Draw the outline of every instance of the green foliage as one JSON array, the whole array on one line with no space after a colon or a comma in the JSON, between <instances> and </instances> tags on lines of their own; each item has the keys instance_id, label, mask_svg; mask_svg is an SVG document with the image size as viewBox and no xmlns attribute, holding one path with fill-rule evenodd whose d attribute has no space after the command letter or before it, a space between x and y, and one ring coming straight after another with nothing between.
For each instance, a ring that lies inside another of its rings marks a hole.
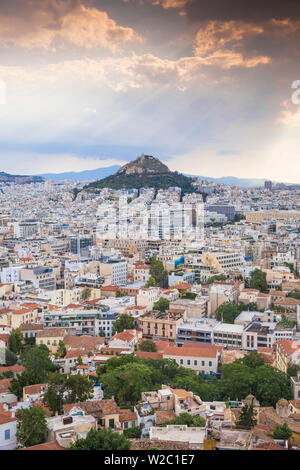
<instances>
[{"instance_id":1,"label":"green foliage","mask_svg":"<svg viewBox=\"0 0 300 470\"><path fill-rule=\"evenodd\" d=\"M169 309L169 307L170 303L168 299L161 297L153 306L153 310L157 310L161 312L164 312Z\"/></svg>"},{"instance_id":2,"label":"green foliage","mask_svg":"<svg viewBox=\"0 0 300 470\"><path fill-rule=\"evenodd\" d=\"M287 423L284 423L282 426L278 425L276 425L274 431L273 430L272 436L274 439L283 440L288 440L292 436L292 432Z\"/></svg>"},{"instance_id":3,"label":"green foliage","mask_svg":"<svg viewBox=\"0 0 300 470\"><path fill-rule=\"evenodd\" d=\"M94 385L93 381L89 380L87 376L82 376L78 374L74 375L70 375L67 380L66 385L66 389L68 393L66 400L66 403L73 403L85 401L91 399L93 396L93 391Z\"/></svg>"},{"instance_id":4,"label":"green foliage","mask_svg":"<svg viewBox=\"0 0 300 470\"><path fill-rule=\"evenodd\" d=\"M254 410L253 403L249 404L251 405L245 404L242 408L241 413L236 423L236 427L239 428L250 428L254 427L257 423L257 421L254 416Z\"/></svg>"},{"instance_id":5,"label":"green foliage","mask_svg":"<svg viewBox=\"0 0 300 470\"><path fill-rule=\"evenodd\" d=\"M151 275L145 285L146 288L155 287L157 287L157 285L154 277L152 276Z\"/></svg>"},{"instance_id":6,"label":"green foliage","mask_svg":"<svg viewBox=\"0 0 300 470\"><path fill-rule=\"evenodd\" d=\"M205 427L205 423L206 423L205 419L200 416L197 415L193 416L186 412L185 412L183 413L182 413L177 417L170 421L166 422L161 425L162 427L166 427L168 425L186 425L189 427Z\"/></svg>"},{"instance_id":7,"label":"green foliage","mask_svg":"<svg viewBox=\"0 0 300 470\"><path fill-rule=\"evenodd\" d=\"M232 302L225 302L218 307L216 312L216 316L217 320L222 321L225 323L234 323L235 318L238 316L245 307L243 303L238 305Z\"/></svg>"},{"instance_id":8,"label":"green foliage","mask_svg":"<svg viewBox=\"0 0 300 470\"><path fill-rule=\"evenodd\" d=\"M127 329L136 329L134 322L134 320L130 315L126 314L121 314L119 318L113 323L113 334L121 332Z\"/></svg>"},{"instance_id":9,"label":"green foliage","mask_svg":"<svg viewBox=\"0 0 300 470\"><path fill-rule=\"evenodd\" d=\"M86 287L87 288L84 288L81 294L82 299L84 300L88 300L90 298L91 294L91 289L90 289Z\"/></svg>"},{"instance_id":10,"label":"green foliage","mask_svg":"<svg viewBox=\"0 0 300 470\"><path fill-rule=\"evenodd\" d=\"M23 393L23 386L32 385L40 383L46 383L49 372L53 372L58 370L59 366L53 364L49 357L49 349L44 345L35 346L25 345L21 355L21 363L26 369L23 373L19 375L11 381L9 389L13 393L20 399Z\"/></svg>"},{"instance_id":11,"label":"green foliage","mask_svg":"<svg viewBox=\"0 0 300 470\"><path fill-rule=\"evenodd\" d=\"M181 297L181 298L186 299L184 298L188 299L195 300L195 299L197 295L196 293L188 292L184 292Z\"/></svg>"},{"instance_id":12,"label":"green foliage","mask_svg":"<svg viewBox=\"0 0 300 470\"><path fill-rule=\"evenodd\" d=\"M245 220L246 218L243 214L237 213L236 212L234 222L238 222L242 220Z\"/></svg>"},{"instance_id":13,"label":"green foliage","mask_svg":"<svg viewBox=\"0 0 300 470\"><path fill-rule=\"evenodd\" d=\"M23 342L23 336L21 331L18 327L18 329L13 329L11 332L9 339L9 350L16 354L19 354L22 348Z\"/></svg>"},{"instance_id":14,"label":"green foliage","mask_svg":"<svg viewBox=\"0 0 300 470\"><path fill-rule=\"evenodd\" d=\"M66 376L58 372L49 373L48 379L47 384L48 382L48 389L45 393L43 398L43 402L51 411L54 416L57 411L60 415L62 413L63 397L65 391L67 387L67 380Z\"/></svg>"},{"instance_id":15,"label":"green foliage","mask_svg":"<svg viewBox=\"0 0 300 470\"><path fill-rule=\"evenodd\" d=\"M238 359L234 362L242 364L250 368L254 369L256 368L264 365L264 359L262 355L255 351L256 352L252 352L241 359Z\"/></svg>"},{"instance_id":16,"label":"green foliage","mask_svg":"<svg viewBox=\"0 0 300 470\"><path fill-rule=\"evenodd\" d=\"M165 270L162 262L153 258L151 258L150 263L150 276L154 278L156 285L162 288L168 288L168 272Z\"/></svg>"},{"instance_id":17,"label":"green foliage","mask_svg":"<svg viewBox=\"0 0 300 470\"><path fill-rule=\"evenodd\" d=\"M15 353L14 353L10 350L6 348L5 353L5 365L10 366L11 366L16 364L18 359Z\"/></svg>"},{"instance_id":18,"label":"green foliage","mask_svg":"<svg viewBox=\"0 0 300 470\"><path fill-rule=\"evenodd\" d=\"M67 352L65 344L60 339L59 344L57 349L57 353L56 354L58 358L63 358L65 357Z\"/></svg>"},{"instance_id":19,"label":"green foliage","mask_svg":"<svg viewBox=\"0 0 300 470\"><path fill-rule=\"evenodd\" d=\"M252 289L256 289L262 292L266 293L268 292L268 288L266 278L266 273L258 269L255 269L255 270L251 272L251 278L249 286Z\"/></svg>"},{"instance_id":20,"label":"green foliage","mask_svg":"<svg viewBox=\"0 0 300 470\"><path fill-rule=\"evenodd\" d=\"M123 431L124 436L128 439L139 439L141 436L141 428L139 427L134 426L134 427L129 428Z\"/></svg>"},{"instance_id":21,"label":"green foliage","mask_svg":"<svg viewBox=\"0 0 300 470\"><path fill-rule=\"evenodd\" d=\"M95 430L93 427L88 433L86 439L78 439L70 448L70 450L129 450L131 446L130 441L128 441L124 435L114 432L110 429L101 429Z\"/></svg>"},{"instance_id":22,"label":"green foliage","mask_svg":"<svg viewBox=\"0 0 300 470\"><path fill-rule=\"evenodd\" d=\"M183 192L195 192L195 190L191 183L192 179L176 172L166 172L164 173L158 173L152 174L148 173L136 174L124 174L112 175L98 181L91 183L83 188L85 190L94 190L106 188L117 189L136 189L147 188L166 189L170 187L180 187Z\"/></svg>"},{"instance_id":23,"label":"green foliage","mask_svg":"<svg viewBox=\"0 0 300 470\"><path fill-rule=\"evenodd\" d=\"M40 444L45 441L46 423L46 412L42 407L38 406L32 406L27 409L23 409L19 410L16 414L17 422L17 434L16 432L17 442L24 447L28 447Z\"/></svg>"},{"instance_id":24,"label":"green foliage","mask_svg":"<svg viewBox=\"0 0 300 470\"><path fill-rule=\"evenodd\" d=\"M211 284L215 282L216 281L226 281L228 279L227 276L223 275L215 275L211 277L207 280L206 284Z\"/></svg>"},{"instance_id":25,"label":"green foliage","mask_svg":"<svg viewBox=\"0 0 300 470\"><path fill-rule=\"evenodd\" d=\"M300 300L300 292L291 292L287 294L287 297L290 297L295 299Z\"/></svg>"},{"instance_id":26,"label":"green foliage","mask_svg":"<svg viewBox=\"0 0 300 470\"><path fill-rule=\"evenodd\" d=\"M140 351L149 352L156 352L157 350L156 346L154 342L150 340L145 340L139 345L139 349Z\"/></svg>"}]
</instances>

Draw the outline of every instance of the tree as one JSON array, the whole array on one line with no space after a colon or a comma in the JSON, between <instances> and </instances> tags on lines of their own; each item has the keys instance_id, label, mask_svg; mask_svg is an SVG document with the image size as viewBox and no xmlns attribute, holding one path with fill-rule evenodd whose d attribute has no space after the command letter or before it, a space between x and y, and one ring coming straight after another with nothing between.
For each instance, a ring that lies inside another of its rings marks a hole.
<instances>
[{"instance_id":1,"label":"tree","mask_svg":"<svg viewBox=\"0 0 300 470\"><path fill-rule=\"evenodd\" d=\"M216 312L216 316L217 320L222 321L225 323L234 323L235 318L239 315L245 306L243 305L238 305L232 302L225 302L218 307Z\"/></svg>"},{"instance_id":2,"label":"tree","mask_svg":"<svg viewBox=\"0 0 300 470\"><path fill-rule=\"evenodd\" d=\"M16 395L19 401L22 398L23 394L23 387L30 385L33 385L46 382L43 373L38 373L34 372L31 370L25 370L22 374L18 374L15 378L11 380L9 387L10 392Z\"/></svg>"},{"instance_id":3,"label":"tree","mask_svg":"<svg viewBox=\"0 0 300 470\"><path fill-rule=\"evenodd\" d=\"M155 279L153 276L150 276L148 280L145 285L146 288L155 287L157 286Z\"/></svg>"},{"instance_id":4,"label":"tree","mask_svg":"<svg viewBox=\"0 0 300 470\"><path fill-rule=\"evenodd\" d=\"M134 426L132 427L127 429L123 431L124 436L129 439L139 439L141 436L141 428L139 427Z\"/></svg>"},{"instance_id":5,"label":"tree","mask_svg":"<svg viewBox=\"0 0 300 470\"><path fill-rule=\"evenodd\" d=\"M150 263L150 269L149 271L151 276L154 278L156 285L162 288L168 288L168 272L165 270L162 262L153 258L151 258Z\"/></svg>"},{"instance_id":6,"label":"tree","mask_svg":"<svg viewBox=\"0 0 300 470\"><path fill-rule=\"evenodd\" d=\"M85 401L90 399L93 397L93 393L94 383L89 380L87 376L83 376L76 374L78 375L71 375L67 378L66 387L67 394L66 401L68 403L73 403Z\"/></svg>"},{"instance_id":7,"label":"tree","mask_svg":"<svg viewBox=\"0 0 300 470\"><path fill-rule=\"evenodd\" d=\"M86 287L87 288L84 288L81 294L82 299L86 301L87 300L90 298L91 294L91 289L90 289Z\"/></svg>"},{"instance_id":8,"label":"tree","mask_svg":"<svg viewBox=\"0 0 300 470\"><path fill-rule=\"evenodd\" d=\"M58 346L56 354L58 358L63 358L65 357L67 352L66 347L63 341L60 340Z\"/></svg>"},{"instance_id":9,"label":"tree","mask_svg":"<svg viewBox=\"0 0 300 470\"><path fill-rule=\"evenodd\" d=\"M149 340L145 340L139 345L139 349L140 351L151 352L155 352L157 351L156 346L154 342Z\"/></svg>"},{"instance_id":10,"label":"tree","mask_svg":"<svg viewBox=\"0 0 300 470\"><path fill-rule=\"evenodd\" d=\"M254 369L256 368L264 365L264 359L262 355L255 351L256 352L252 352L241 359L237 359L236 362L238 362L244 365L250 367L248 368Z\"/></svg>"},{"instance_id":11,"label":"tree","mask_svg":"<svg viewBox=\"0 0 300 470\"><path fill-rule=\"evenodd\" d=\"M153 306L153 310L157 310L163 312L164 312L169 309L169 307L170 303L168 299L161 297Z\"/></svg>"},{"instance_id":12,"label":"tree","mask_svg":"<svg viewBox=\"0 0 300 470\"><path fill-rule=\"evenodd\" d=\"M134 320L130 315L126 314L121 314L119 318L113 323L113 334L121 332L127 329L136 329L134 322Z\"/></svg>"},{"instance_id":13,"label":"tree","mask_svg":"<svg viewBox=\"0 0 300 470\"><path fill-rule=\"evenodd\" d=\"M33 345L35 346L26 345L23 349L21 356L21 361L23 366L28 370L42 377L41 381L45 382L47 377L48 372L52 372L58 370L59 366L55 365L49 358L49 349L44 345Z\"/></svg>"},{"instance_id":14,"label":"tree","mask_svg":"<svg viewBox=\"0 0 300 470\"><path fill-rule=\"evenodd\" d=\"M225 281L227 280L227 276L223 275L215 275L211 277L207 280L206 284L211 284L215 282L216 281Z\"/></svg>"},{"instance_id":15,"label":"tree","mask_svg":"<svg viewBox=\"0 0 300 470\"><path fill-rule=\"evenodd\" d=\"M197 415L193 416L186 412L182 413L177 417L169 421L164 423L160 426L165 427L168 425L186 425L189 427L205 427L206 422L205 419L200 416Z\"/></svg>"},{"instance_id":16,"label":"tree","mask_svg":"<svg viewBox=\"0 0 300 470\"><path fill-rule=\"evenodd\" d=\"M239 428L251 428L255 426L257 422L257 421L254 416L254 412L253 401L250 405L246 404L242 407L241 413L236 423L236 427Z\"/></svg>"},{"instance_id":17,"label":"tree","mask_svg":"<svg viewBox=\"0 0 300 470\"><path fill-rule=\"evenodd\" d=\"M119 434L114 432L110 429L101 429L95 430L93 427L88 433L86 439L78 439L75 443L71 445L70 450L129 450L132 444L126 438L123 434Z\"/></svg>"},{"instance_id":18,"label":"tree","mask_svg":"<svg viewBox=\"0 0 300 470\"><path fill-rule=\"evenodd\" d=\"M114 396L119 405L128 403L135 404L140 400L142 391L151 391L153 385L152 378L153 372L150 367L142 363L129 363L108 371L105 374L101 375L101 383L104 388L106 398L110 398Z\"/></svg>"},{"instance_id":19,"label":"tree","mask_svg":"<svg viewBox=\"0 0 300 470\"><path fill-rule=\"evenodd\" d=\"M66 376L58 372L49 373L48 380L48 388L44 395L43 399L43 403L50 409L53 415L62 413L62 409L64 394L67 388L67 380Z\"/></svg>"},{"instance_id":20,"label":"tree","mask_svg":"<svg viewBox=\"0 0 300 470\"><path fill-rule=\"evenodd\" d=\"M292 432L287 423L284 423L282 426L278 425L276 425L274 430L272 434L272 436L274 439L283 440L288 440L292 436Z\"/></svg>"},{"instance_id":21,"label":"tree","mask_svg":"<svg viewBox=\"0 0 300 470\"><path fill-rule=\"evenodd\" d=\"M17 328L19 329L13 329L11 332L9 339L9 350L16 354L19 354L22 348L23 342L23 337L21 329Z\"/></svg>"},{"instance_id":22,"label":"tree","mask_svg":"<svg viewBox=\"0 0 300 470\"><path fill-rule=\"evenodd\" d=\"M10 366L14 365L16 364L18 359L15 353L14 353L10 350L6 348L5 351L5 365Z\"/></svg>"},{"instance_id":23,"label":"tree","mask_svg":"<svg viewBox=\"0 0 300 470\"><path fill-rule=\"evenodd\" d=\"M251 272L250 277L251 277L250 282L250 288L252 289L256 289L262 292L267 293L268 291L268 287L266 277L266 273L258 269L255 269L255 270Z\"/></svg>"},{"instance_id":24,"label":"tree","mask_svg":"<svg viewBox=\"0 0 300 470\"><path fill-rule=\"evenodd\" d=\"M21 409L16 413L17 423L17 434L16 432L17 441L21 446L26 447L37 445L44 442L45 438L46 426L46 412L42 407L38 406L32 406L26 409L25 408Z\"/></svg>"}]
</instances>

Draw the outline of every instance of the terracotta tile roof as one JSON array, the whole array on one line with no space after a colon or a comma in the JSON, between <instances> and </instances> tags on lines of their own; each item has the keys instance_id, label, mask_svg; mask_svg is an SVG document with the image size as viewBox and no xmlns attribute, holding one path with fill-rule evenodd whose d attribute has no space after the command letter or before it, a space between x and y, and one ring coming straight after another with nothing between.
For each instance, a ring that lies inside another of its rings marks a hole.
<instances>
[{"instance_id":1,"label":"terracotta tile roof","mask_svg":"<svg viewBox=\"0 0 300 470\"><path fill-rule=\"evenodd\" d=\"M118 414L118 406L113 398L106 400L94 400L63 405L65 413L69 414L73 407L79 408L83 410L87 414L89 414L95 417L102 417L106 415L114 414Z\"/></svg>"},{"instance_id":2,"label":"terracotta tile roof","mask_svg":"<svg viewBox=\"0 0 300 470\"><path fill-rule=\"evenodd\" d=\"M57 442L58 441L49 441L51 442L47 442L29 447L23 448L19 450L29 450L36 451L34 450L40 451L44 450L48 451L52 450L56 451L57 450L66 450L66 449L60 446Z\"/></svg>"},{"instance_id":3,"label":"terracotta tile roof","mask_svg":"<svg viewBox=\"0 0 300 470\"><path fill-rule=\"evenodd\" d=\"M76 349L83 348L89 351L94 351L98 348L96 347L102 345L106 342L104 337L94 337L86 335L82 335L84 336L65 336L63 339L64 344L70 348L72 349Z\"/></svg>"},{"instance_id":4,"label":"terracotta tile roof","mask_svg":"<svg viewBox=\"0 0 300 470\"><path fill-rule=\"evenodd\" d=\"M0 382L0 393L4 393L8 391L10 384L10 383L12 379L1 379Z\"/></svg>"},{"instance_id":5,"label":"terracotta tile roof","mask_svg":"<svg viewBox=\"0 0 300 470\"><path fill-rule=\"evenodd\" d=\"M145 359L150 359L159 360L163 359L163 354L161 353L155 352L137 351L135 354L135 356Z\"/></svg>"},{"instance_id":6,"label":"terracotta tile roof","mask_svg":"<svg viewBox=\"0 0 300 470\"><path fill-rule=\"evenodd\" d=\"M119 333L118 333L113 336L110 340L110 342L111 342L116 339L119 340L124 341L129 343L130 342L135 339L135 335L134 335L128 331L124 331Z\"/></svg>"},{"instance_id":7,"label":"terracotta tile roof","mask_svg":"<svg viewBox=\"0 0 300 470\"><path fill-rule=\"evenodd\" d=\"M25 367L21 366L23 365L16 364L12 366L1 366L0 369L0 374L3 374L5 372L10 371L14 373L16 373L20 372L20 373L25 371Z\"/></svg>"},{"instance_id":8,"label":"terracotta tile roof","mask_svg":"<svg viewBox=\"0 0 300 470\"><path fill-rule=\"evenodd\" d=\"M86 349L70 349L72 350L68 350L66 354L65 359L76 358L78 358L80 356L86 356L88 352Z\"/></svg>"},{"instance_id":9,"label":"terracotta tile roof","mask_svg":"<svg viewBox=\"0 0 300 470\"><path fill-rule=\"evenodd\" d=\"M25 386L24 389L23 389L26 395L33 395L41 393L43 388L47 385L45 384L37 384L33 385Z\"/></svg>"},{"instance_id":10,"label":"terracotta tile roof","mask_svg":"<svg viewBox=\"0 0 300 470\"><path fill-rule=\"evenodd\" d=\"M43 330L43 326L42 324L38 324L34 323L35 324L22 324L20 325L20 329L24 331L31 330Z\"/></svg>"},{"instance_id":11,"label":"terracotta tile roof","mask_svg":"<svg viewBox=\"0 0 300 470\"><path fill-rule=\"evenodd\" d=\"M156 418L156 425L159 426L164 423L172 420L176 418L175 412L162 410L158 410L155 412Z\"/></svg>"},{"instance_id":12,"label":"terracotta tile roof","mask_svg":"<svg viewBox=\"0 0 300 470\"><path fill-rule=\"evenodd\" d=\"M45 329L41 331L38 331L36 336L37 338L50 337L64 337L66 332L66 330L62 328L48 328L50 329Z\"/></svg>"},{"instance_id":13,"label":"terracotta tile roof","mask_svg":"<svg viewBox=\"0 0 300 470\"><path fill-rule=\"evenodd\" d=\"M32 310L27 308L23 308L21 309L13 310L12 313L14 314L21 315L32 312Z\"/></svg>"},{"instance_id":14,"label":"terracotta tile roof","mask_svg":"<svg viewBox=\"0 0 300 470\"><path fill-rule=\"evenodd\" d=\"M296 353L300 352L300 342L298 342L291 340L285 339L287 340L281 340L277 341L277 347L278 347L283 351L286 356L289 356L295 353Z\"/></svg>"},{"instance_id":15,"label":"terracotta tile roof","mask_svg":"<svg viewBox=\"0 0 300 470\"><path fill-rule=\"evenodd\" d=\"M120 409L118 410L119 414L119 419L120 423L122 423L130 421L136 421L137 419L137 414L129 409Z\"/></svg>"},{"instance_id":16,"label":"terracotta tile roof","mask_svg":"<svg viewBox=\"0 0 300 470\"><path fill-rule=\"evenodd\" d=\"M189 357L189 356L196 357L206 357L215 358L218 352L218 347L211 345L201 345L204 347L186 347L188 348L182 347L170 347L164 351L163 355L166 356L166 355L173 356L182 357L180 356Z\"/></svg>"}]
</instances>

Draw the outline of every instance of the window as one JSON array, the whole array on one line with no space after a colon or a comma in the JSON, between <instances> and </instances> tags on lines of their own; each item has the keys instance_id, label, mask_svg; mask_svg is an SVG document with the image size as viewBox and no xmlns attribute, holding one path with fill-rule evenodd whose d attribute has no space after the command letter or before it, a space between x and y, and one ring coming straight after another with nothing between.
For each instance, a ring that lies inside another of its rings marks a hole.
<instances>
[{"instance_id":1,"label":"window","mask_svg":"<svg viewBox=\"0 0 300 470\"><path fill-rule=\"evenodd\" d=\"M188 360L187 361L187 365L190 365L190 362L192 361Z\"/></svg>"},{"instance_id":2,"label":"window","mask_svg":"<svg viewBox=\"0 0 300 470\"><path fill-rule=\"evenodd\" d=\"M5 440L9 440L10 438L10 430L9 429L4 431L6 432L4 433L5 435Z\"/></svg>"},{"instance_id":3,"label":"window","mask_svg":"<svg viewBox=\"0 0 300 470\"><path fill-rule=\"evenodd\" d=\"M110 428L114 428L114 419L109 419L109 426Z\"/></svg>"},{"instance_id":4,"label":"window","mask_svg":"<svg viewBox=\"0 0 300 470\"><path fill-rule=\"evenodd\" d=\"M205 361L201 361L201 365L204 366L205 366Z\"/></svg>"},{"instance_id":5,"label":"window","mask_svg":"<svg viewBox=\"0 0 300 470\"><path fill-rule=\"evenodd\" d=\"M209 361L209 367L212 367L212 361Z\"/></svg>"},{"instance_id":6,"label":"window","mask_svg":"<svg viewBox=\"0 0 300 470\"><path fill-rule=\"evenodd\" d=\"M184 362L183 359L180 359L180 363L182 366Z\"/></svg>"},{"instance_id":7,"label":"window","mask_svg":"<svg viewBox=\"0 0 300 470\"><path fill-rule=\"evenodd\" d=\"M197 366L197 360L194 360L194 365Z\"/></svg>"}]
</instances>

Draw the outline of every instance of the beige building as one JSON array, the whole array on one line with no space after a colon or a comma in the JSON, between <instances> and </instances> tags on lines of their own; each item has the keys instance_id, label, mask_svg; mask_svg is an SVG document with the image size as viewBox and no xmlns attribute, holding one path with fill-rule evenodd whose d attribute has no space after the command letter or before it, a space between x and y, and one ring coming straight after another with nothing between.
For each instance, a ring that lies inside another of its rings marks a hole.
<instances>
[{"instance_id":1,"label":"beige building","mask_svg":"<svg viewBox=\"0 0 300 470\"><path fill-rule=\"evenodd\" d=\"M59 344L59 342L63 340L66 335L67 334L65 329L61 328L49 328L38 332L36 336L36 344L39 345L46 345L53 354L55 354L58 348Z\"/></svg>"},{"instance_id":2,"label":"beige building","mask_svg":"<svg viewBox=\"0 0 300 470\"><path fill-rule=\"evenodd\" d=\"M154 311L151 313L149 313L138 318L138 326L142 333L144 338L150 338L156 340L163 340L176 341L176 329L179 324L181 324L186 317L185 314L169 312L165 313Z\"/></svg>"},{"instance_id":3,"label":"beige building","mask_svg":"<svg viewBox=\"0 0 300 470\"><path fill-rule=\"evenodd\" d=\"M200 344L196 345L189 343L185 343L183 347L168 347L163 354L164 359L174 359L178 365L193 370L198 374L209 375L213 375L218 373L221 359L222 348L217 346Z\"/></svg>"}]
</instances>

